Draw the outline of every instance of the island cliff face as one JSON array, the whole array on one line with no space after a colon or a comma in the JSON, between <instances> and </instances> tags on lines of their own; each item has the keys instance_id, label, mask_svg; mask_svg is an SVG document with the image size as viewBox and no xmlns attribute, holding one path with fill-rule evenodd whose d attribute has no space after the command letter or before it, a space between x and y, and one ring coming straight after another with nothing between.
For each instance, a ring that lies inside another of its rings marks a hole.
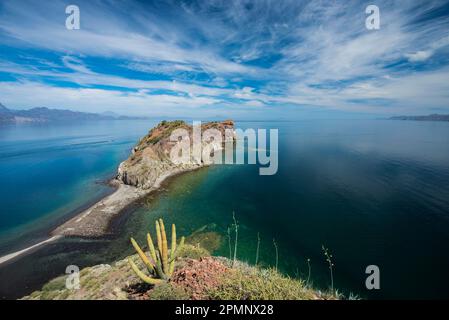
<instances>
[{"instance_id":1,"label":"island cliff face","mask_svg":"<svg viewBox=\"0 0 449 320\"><path fill-rule=\"evenodd\" d=\"M117 179L125 184L147 190L157 185L160 178L179 172L192 170L204 166L204 161L179 164L173 163L170 158L170 152L177 142L175 141L170 141L170 136L175 129L184 129L189 133L190 141L193 141L192 134L193 130L191 126L182 121L170 121L172 122L163 121L140 140L138 144L133 148L131 156L119 166ZM208 129L216 129L221 132L224 142L225 132L226 129L234 130L234 123L230 120L220 122L211 122L202 124L201 128L202 132Z\"/></svg>"},{"instance_id":2,"label":"island cliff face","mask_svg":"<svg viewBox=\"0 0 449 320\"><path fill-rule=\"evenodd\" d=\"M113 193L77 215L54 230L51 234L54 238L61 236L90 237L94 238L101 237L110 233L109 227L111 220L133 202L147 195L151 192L159 188L161 183L167 178L180 173L197 169L207 165L202 161L179 164L173 163L170 158L170 151L177 141L170 141L170 137L175 129L186 129L192 141L193 127L182 121L162 121L137 143L128 159L120 164L116 178L111 183L117 186L117 190ZM225 129L234 129L234 122L229 120L221 122L211 122L202 124L201 130L216 129L222 134L222 140L225 141Z\"/></svg>"}]
</instances>

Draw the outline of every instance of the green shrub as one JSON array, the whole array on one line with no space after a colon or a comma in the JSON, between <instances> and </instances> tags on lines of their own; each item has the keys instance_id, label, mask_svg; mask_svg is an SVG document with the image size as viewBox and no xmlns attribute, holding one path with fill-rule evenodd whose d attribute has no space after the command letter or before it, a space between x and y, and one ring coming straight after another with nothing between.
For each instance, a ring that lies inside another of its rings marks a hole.
<instances>
[{"instance_id":1,"label":"green shrub","mask_svg":"<svg viewBox=\"0 0 449 320\"><path fill-rule=\"evenodd\" d=\"M308 300L316 298L314 292L307 288L306 284L301 280L296 280L282 275L273 269L243 268L237 268L228 273L223 276L222 284L209 292L210 298L220 300Z\"/></svg>"},{"instance_id":2,"label":"green shrub","mask_svg":"<svg viewBox=\"0 0 449 320\"><path fill-rule=\"evenodd\" d=\"M63 275L62 277L59 277L52 280L43 286L42 291L46 292L53 291L63 290L66 289L66 279Z\"/></svg>"},{"instance_id":3,"label":"green shrub","mask_svg":"<svg viewBox=\"0 0 449 320\"><path fill-rule=\"evenodd\" d=\"M203 248L207 250L207 251L211 253L218 249L221 245L222 239L221 235L219 233L210 231L211 232L196 232L186 238L186 243L188 243L194 246L198 246Z\"/></svg>"},{"instance_id":4,"label":"green shrub","mask_svg":"<svg viewBox=\"0 0 449 320\"><path fill-rule=\"evenodd\" d=\"M184 244L184 245L179 251L177 255L179 258L183 258L200 259L200 258L210 256L210 252L207 250L199 246L196 246L188 244Z\"/></svg>"},{"instance_id":5,"label":"green shrub","mask_svg":"<svg viewBox=\"0 0 449 320\"><path fill-rule=\"evenodd\" d=\"M168 282L169 283L164 283L156 285L151 291L149 295L151 300L188 300L189 296L183 288L179 287Z\"/></svg>"}]
</instances>

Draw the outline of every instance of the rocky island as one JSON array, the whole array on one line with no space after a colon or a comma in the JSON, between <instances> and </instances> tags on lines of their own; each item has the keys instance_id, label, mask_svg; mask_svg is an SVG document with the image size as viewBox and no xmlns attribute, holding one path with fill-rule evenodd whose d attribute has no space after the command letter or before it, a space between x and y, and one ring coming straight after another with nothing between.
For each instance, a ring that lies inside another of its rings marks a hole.
<instances>
[{"instance_id":1,"label":"rocky island","mask_svg":"<svg viewBox=\"0 0 449 320\"><path fill-rule=\"evenodd\" d=\"M130 204L158 189L163 181L169 177L206 166L203 161L194 161L190 163L176 164L172 162L169 155L171 148L178 142L169 140L171 133L177 129L185 129L191 137L193 130L192 126L183 121L162 121L137 143L128 159L120 164L117 175L110 183L117 188L115 192L106 197L57 228L50 234L54 237L63 236L92 237L100 237L108 234L110 221ZM226 129L234 129L234 121L229 120L221 122L209 122L201 125L201 131L212 128L220 131L224 135Z\"/></svg>"}]
</instances>

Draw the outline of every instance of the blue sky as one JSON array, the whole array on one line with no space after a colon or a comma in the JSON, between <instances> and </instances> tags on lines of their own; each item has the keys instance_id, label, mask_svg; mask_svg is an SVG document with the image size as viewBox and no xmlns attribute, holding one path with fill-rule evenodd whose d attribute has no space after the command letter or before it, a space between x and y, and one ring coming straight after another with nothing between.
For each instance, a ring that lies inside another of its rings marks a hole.
<instances>
[{"instance_id":1,"label":"blue sky","mask_svg":"<svg viewBox=\"0 0 449 320\"><path fill-rule=\"evenodd\" d=\"M208 1L44 1L0 0L0 102L11 108L49 107L94 112L113 111L120 114L177 117L213 117L287 119L306 117L365 117L406 114L449 113L449 1L302 1L298 0ZM370 3L380 7L381 30L366 30L365 25L365 9ZM81 30L67 30L65 7L71 3L79 6L81 14Z\"/></svg>"}]
</instances>

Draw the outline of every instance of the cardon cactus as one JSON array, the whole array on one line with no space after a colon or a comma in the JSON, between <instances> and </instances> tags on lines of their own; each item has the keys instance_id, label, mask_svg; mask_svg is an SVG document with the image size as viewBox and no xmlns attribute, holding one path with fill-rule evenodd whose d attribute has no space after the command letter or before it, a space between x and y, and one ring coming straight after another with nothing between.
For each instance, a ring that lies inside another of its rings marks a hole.
<instances>
[{"instance_id":1,"label":"cardon cactus","mask_svg":"<svg viewBox=\"0 0 449 320\"><path fill-rule=\"evenodd\" d=\"M160 219L155 222L156 227L157 251L152 240L150 233L147 234L147 238L149 253L149 258L133 238L131 238L131 242L147 269L150 275L147 275L137 267L137 265L133 262L131 258L127 258L129 263L134 272L138 275L140 279L149 284L156 284L168 280L174 271L175 259L177 254L184 244L184 237L181 238L179 245L177 245L176 232L176 226L172 223L171 244L171 249L168 249L168 243L164 224L162 219Z\"/></svg>"}]
</instances>

